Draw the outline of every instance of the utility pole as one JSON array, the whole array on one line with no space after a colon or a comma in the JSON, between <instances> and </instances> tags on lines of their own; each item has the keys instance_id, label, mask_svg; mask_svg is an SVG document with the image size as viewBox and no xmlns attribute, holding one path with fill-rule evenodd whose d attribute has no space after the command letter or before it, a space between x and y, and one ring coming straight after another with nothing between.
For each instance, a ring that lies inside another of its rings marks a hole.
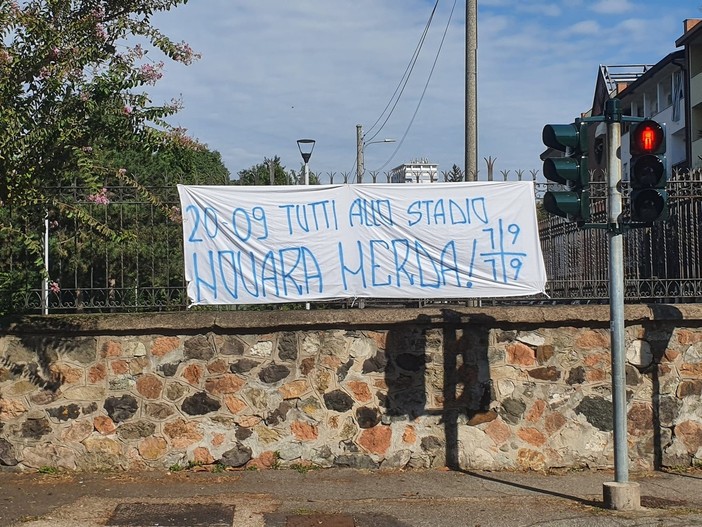
<instances>
[{"instance_id":1,"label":"utility pole","mask_svg":"<svg viewBox=\"0 0 702 527\"><path fill-rule=\"evenodd\" d=\"M465 181L477 181L477 160L478 156L477 137L477 4L477 0L466 0L466 43L465 47L466 55L465 109Z\"/></svg>"},{"instance_id":2,"label":"utility pole","mask_svg":"<svg viewBox=\"0 0 702 527\"><path fill-rule=\"evenodd\" d=\"M364 164L363 141L363 134L362 125L356 125L357 136L356 140L357 152L357 175L356 182L361 185L364 173Z\"/></svg>"},{"instance_id":3,"label":"utility pole","mask_svg":"<svg viewBox=\"0 0 702 527\"><path fill-rule=\"evenodd\" d=\"M477 181L477 159L478 155L477 142L477 0L466 0L466 37L465 50L466 54L465 83L465 154L464 175L465 181ZM465 304L469 307L476 307L480 305L479 299L468 299Z\"/></svg>"}]
</instances>

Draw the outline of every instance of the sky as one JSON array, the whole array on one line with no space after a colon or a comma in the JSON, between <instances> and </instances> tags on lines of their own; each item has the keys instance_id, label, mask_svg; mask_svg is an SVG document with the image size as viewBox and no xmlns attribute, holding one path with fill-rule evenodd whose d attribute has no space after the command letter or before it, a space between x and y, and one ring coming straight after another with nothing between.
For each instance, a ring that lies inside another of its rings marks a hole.
<instances>
[{"instance_id":1,"label":"sky","mask_svg":"<svg viewBox=\"0 0 702 527\"><path fill-rule=\"evenodd\" d=\"M308 167L325 183L343 181L344 174L355 174L356 125L362 125L368 142L393 138L395 142L368 144L364 150L367 183L373 170L384 171L422 158L439 165L439 173L464 164L465 126L465 0L440 0L412 73L398 101L396 95L437 0L191 0L186 4L154 17L155 25L175 41L187 41L202 57L190 66L167 62L163 79L149 91L155 103L181 97L185 108L170 120L171 125L180 126L211 149L219 151L234 180L240 171L278 155L286 169L300 170L302 161L296 140L307 137L316 141ZM682 34L684 19L702 17L701 0L478 0L478 179L486 179L486 158L495 159L495 173L516 179L516 170L541 170L541 130L546 123L569 123L591 108L599 65L654 64L676 49L675 42Z\"/></svg>"}]
</instances>

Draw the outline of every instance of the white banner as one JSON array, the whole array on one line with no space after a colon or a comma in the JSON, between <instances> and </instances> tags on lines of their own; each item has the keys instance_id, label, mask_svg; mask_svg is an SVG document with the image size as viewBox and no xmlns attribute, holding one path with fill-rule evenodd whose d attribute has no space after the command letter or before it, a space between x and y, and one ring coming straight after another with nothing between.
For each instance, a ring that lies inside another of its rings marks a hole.
<instances>
[{"instance_id":1,"label":"white banner","mask_svg":"<svg viewBox=\"0 0 702 527\"><path fill-rule=\"evenodd\" d=\"M538 234L533 184L529 182L474 182L466 183L325 185L305 186L178 186L182 209L185 267L188 296L193 304L249 304L308 301L347 298L456 298L521 296L544 292L546 276Z\"/></svg>"}]
</instances>

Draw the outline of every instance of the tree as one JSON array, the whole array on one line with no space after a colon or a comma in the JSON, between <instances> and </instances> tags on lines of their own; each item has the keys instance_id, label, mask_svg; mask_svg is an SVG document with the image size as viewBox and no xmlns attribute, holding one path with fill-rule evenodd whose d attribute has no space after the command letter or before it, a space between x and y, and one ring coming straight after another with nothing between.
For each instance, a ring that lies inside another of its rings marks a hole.
<instances>
[{"instance_id":1,"label":"tree","mask_svg":"<svg viewBox=\"0 0 702 527\"><path fill-rule=\"evenodd\" d=\"M464 173L458 165L454 164L451 170L442 172L445 182L464 182Z\"/></svg>"},{"instance_id":2,"label":"tree","mask_svg":"<svg viewBox=\"0 0 702 527\"><path fill-rule=\"evenodd\" d=\"M238 172L239 178L235 184L242 185L270 185L270 167L272 162L274 168L274 179L275 185L284 185L303 184L304 164L298 173L293 169L288 171L282 166L280 158L276 155L271 159L265 158L263 162ZM310 184L319 184L319 178L312 172L309 173Z\"/></svg>"},{"instance_id":3,"label":"tree","mask_svg":"<svg viewBox=\"0 0 702 527\"><path fill-rule=\"evenodd\" d=\"M284 166L282 166L280 158L276 155L271 159L265 157L263 162L238 172L239 179L235 184L242 185L270 185L270 167L273 163L274 171L274 179L275 185L284 185L291 184L290 174L286 170Z\"/></svg>"},{"instance_id":4,"label":"tree","mask_svg":"<svg viewBox=\"0 0 702 527\"><path fill-rule=\"evenodd\" d=\"M84 306L103 308L139 306L152 309L156 306L185 305L181 295L184 285L182 242L182 231L176 184L212 184L223 185L229 183L229 172L223 164L219 154L202 147L174 149L162 153L146 154L141 151L114 151L111 157L125 168L125 180L114 178L99 192L86 198L81 204L91 216L124 234L119 240L98 235L82 222L82 218L51 218L50 255L49 277L62 290L50 295L53 302L60 298L62 304L80 308ZM70 191L75 191L74 187L65 187Z\"/></svg>"},{"instance_id":5,"label":"tree","mask_svg":"<svg viewBox=\"0 0 702 527\"><path fill-rule=\"evenodd\" d=\"M86 198L104 199L101 193L109 177L125 177L126 171L112 154L116 151L137 150L150 154L198 146L182 129L169 127L165 119L180 109L181 101L173 100L164 104L153 104L143 89L161 79L164 62L152 53L187 64L199 57L186 42L173 42L151 24L152 14L172 9L188 0L5 0L0 2L0 128L3 132L0 136L0 244L7 257L0 268L0 288L6 285L14 286L29 262L40 268L41 226L47 213L60 217L79 218L102 236L117 238L117 234L89 214L78 202ZM57 194L56 189L67 185L83 190L84 196L68 196Z\"/></svg>"}]
</instances>

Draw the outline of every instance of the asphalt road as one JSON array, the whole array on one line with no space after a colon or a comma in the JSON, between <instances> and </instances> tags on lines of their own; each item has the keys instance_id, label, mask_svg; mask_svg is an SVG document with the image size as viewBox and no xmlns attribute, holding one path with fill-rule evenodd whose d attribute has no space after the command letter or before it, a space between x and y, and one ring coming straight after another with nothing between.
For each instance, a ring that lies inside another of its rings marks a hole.
<instances>
[{"instance_id":1,"label":"asphalt road","mask_svg":"<svg viewBox=\"0 0 702 527\"><path fill-rule=\"evenodd\" d=\"M602 506L602 484L614 478L609 472L571 472L558 474L464 472L439 470L403 471L363 471L347 469L326 469L301 473L294 470L239 471L217 473L184 471L175 473L157 472L55 475L0 473L0 526L47 527L121 526L126 527L158 526L163 527L430 527L544 526L553 527L641 526L702 527L702 471L642 474L631 476L641 484L642 510L629 512L605 510Z\"/></svg>"}]
</instances>

